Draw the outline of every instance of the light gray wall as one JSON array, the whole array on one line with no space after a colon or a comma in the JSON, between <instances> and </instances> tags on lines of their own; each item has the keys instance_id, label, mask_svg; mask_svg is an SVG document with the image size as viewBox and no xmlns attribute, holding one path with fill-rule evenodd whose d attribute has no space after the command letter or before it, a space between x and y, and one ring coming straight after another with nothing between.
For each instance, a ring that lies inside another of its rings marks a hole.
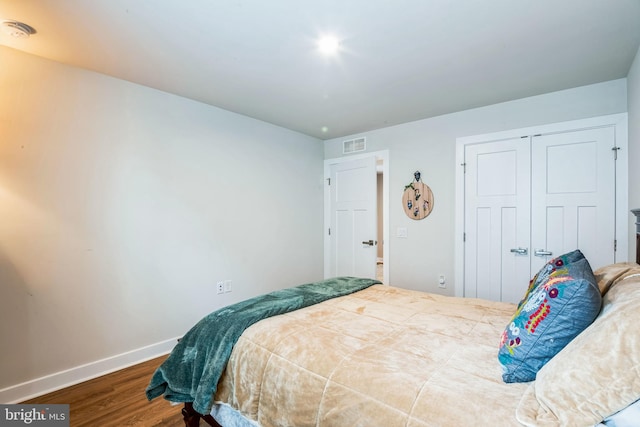
<instances>
[{"instance_id":1,"label":"light gray wall","mask_svg":"<svg viewBox=\"0 0 640 427\"><path fill-rule=\"evenodd\" d=\"M180 336L202 316L226 304L269 291L323 278L323 253L323 146L320 140L190 100L0 47L0 362L0 389ZM218 280L232 279L233 293L217 295L215 285Z\"/></svg>"},{"instance_id":2,"label":"light gray wall","mask_svg":"<svg viewBox=\"0 0 640 427\"><path fill-rule=\"evenodd\" d=\"M367 136L367 151L389 149L390 181L390 237L389 241L390 259L387 263L390 274L390 284L413 289L454 295L454 237L455 169L461 166L455 164L456 138L460 137L624 112L627 111L626 78L455 113L364 133L325 141L325 159L342 157L342 140L358 136ZM422 179L434 192L434 210L425 220L415 221L406 217L401 206L402 190L413 178L413 173L417 170L422 171ZM447 289L438 289L437 281L439 273L447 276ZM397 227L407 227L408 238L396 238Z\"/></svg>"},{"instance_id":3,"label":"light gray wall","mask_svg":"<svg viewBox=\"0 0 640 427\"><path fill-rule=\"evenodd\" d=\"M630 209L640 209L640 49L639 49L628 75L628 112L629 134L629 204ZM630 232L629 251L629 260L636 260L636 249L635 237ZM629 213L629 230L635 230L635 216Z\"/></svg>"}]
</instances>

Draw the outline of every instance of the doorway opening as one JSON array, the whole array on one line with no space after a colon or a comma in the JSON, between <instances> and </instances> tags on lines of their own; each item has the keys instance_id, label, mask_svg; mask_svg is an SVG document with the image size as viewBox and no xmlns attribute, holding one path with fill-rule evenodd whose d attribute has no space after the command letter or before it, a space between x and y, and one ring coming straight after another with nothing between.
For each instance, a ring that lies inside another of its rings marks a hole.
<instances>
[{"instance_id":1,"label":"doorway opening","mask_svg":"<svg viewBox=\"0 0 640 427\"><path fill-rule=\"evenodd\" d=\"M385 283L384 279L385 263L384 253L385 239L382 237L384 234L383 220L385 216L384 213L384 175L382 165L382 160L378 159L376 164L377 186L377 232L378 240L376 262L376 279L384 283Z\"/></svg>"}]
</instances>

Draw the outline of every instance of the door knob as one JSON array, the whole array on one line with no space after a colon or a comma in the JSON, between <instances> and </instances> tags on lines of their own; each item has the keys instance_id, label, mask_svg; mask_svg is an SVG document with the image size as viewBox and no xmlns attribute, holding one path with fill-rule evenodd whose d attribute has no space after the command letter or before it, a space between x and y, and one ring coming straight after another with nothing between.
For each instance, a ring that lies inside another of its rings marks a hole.
<instances>
[{"instance_id":1,"label":"door knob","mask_svg":"<svg viewBox=\"0 0 640 427\"><path fill-rule=\"evenodd\" d=\"M548 256L552 256L554 254L550 251L548 251L543 249L539 249L534 252L534 255L540 257Z\"/></svg>"},{"instance_id":2,"label":"door knob","mask_svg":"<svg viewBox=\"0 0 640 427\"><path fill-rule=\"evenodd\" d=\"M522 248L518 247L520 248L513 248L509 251L512 253L514 253L520 255L527 255L528 253L528 248Z\"/></svg>"},{"instance_id":3,"label":"door knob","mask_svg":"<svg viewBox=\"0 0 640 427\"><path fill-rule=\"evenodd\" d=\"M363 241L362 244L365 245L372 246L374 245L374 241L373 240L369 240L367 241Z\"/></svg>"}]
</instances>

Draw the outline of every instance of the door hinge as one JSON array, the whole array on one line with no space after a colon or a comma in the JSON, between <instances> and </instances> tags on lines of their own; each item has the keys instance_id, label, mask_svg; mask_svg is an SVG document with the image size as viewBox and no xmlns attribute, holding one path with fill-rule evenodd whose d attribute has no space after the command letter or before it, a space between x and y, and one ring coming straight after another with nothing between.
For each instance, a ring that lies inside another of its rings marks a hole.
<instances>
[{"instance_id":1,"label":"door hinge","mask_svg":"<svg viewBox=\"0 0 640 427\"><path fill-rule=\"evenodd\" d=\"M466 173L466 162L464 163L459 164L463 167L463 173Z\"/></svg>"},{"instance_id":2,"label":"door hinge","mask_svg":"<svg viewBox=\"0 0 640 427\"><path fill-rule=\"evenodd\" d=\"M621 148L622 147L614 146L612 149L613 152L614 150L614 160L617 160L618 158L618 152Z\"/></svg>"},{"instance_id":3,"label":"door hinge","mask_svg":"<svg viewBox=\"0 0 640 427\"><path fill-rule=\"evenodd\" d=\"M327 186L328 184L330 187L331 183L331 178L326 178L327 182Z\"/></svg>"},{"instance_id":4,"label":"door hinge","mask_svg":"<svg viewBox=\"0 0 640 427\"><path fill-rule=\"evenodd\" d=\"M331 230L332 229L328 228L328 233L329 237L331 234Z\"/></svg>"},{"instance_id":5,"label":"door hinge","mask_svg":"<svg viewBox=\"0 0 640 427\"><path fill-rule=\"evenodd\" d=\"M466 242L466 232L464 232L463 235L463 242Z\"/></svg>"},{"instance_id":6,"label":"door hinge","mask_svg":"<svg viewBox=\"0 0 640 427\"><path fill-rule=\"evenodd\" d=\"M617 239L614 239L614 252L618 251L617 250Z\"/></svg>"}]
</instances>

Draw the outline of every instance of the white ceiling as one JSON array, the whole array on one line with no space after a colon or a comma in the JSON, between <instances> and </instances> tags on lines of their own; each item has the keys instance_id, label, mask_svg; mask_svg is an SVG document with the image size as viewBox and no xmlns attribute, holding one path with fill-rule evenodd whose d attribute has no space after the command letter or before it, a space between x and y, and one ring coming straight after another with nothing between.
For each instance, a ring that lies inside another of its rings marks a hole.
<instances>
[{"instance_id":1,"label":"white ceiling","mask_svg":"<svg viewBox=\"0 0 640 427\"><path fill-rule=\"evenodd\" d=\"M0 32L0 44L62 62L200 101L320 138L327 139L499 102L625 77L640 44L640 0L219 0L0 0L0 20L15 19L33 26L38 33L27 40L13 39ZM331 31L341 39L342 51L334 58L322 57L314 47L317 36Z\"/></svg>"}]
</instances>

